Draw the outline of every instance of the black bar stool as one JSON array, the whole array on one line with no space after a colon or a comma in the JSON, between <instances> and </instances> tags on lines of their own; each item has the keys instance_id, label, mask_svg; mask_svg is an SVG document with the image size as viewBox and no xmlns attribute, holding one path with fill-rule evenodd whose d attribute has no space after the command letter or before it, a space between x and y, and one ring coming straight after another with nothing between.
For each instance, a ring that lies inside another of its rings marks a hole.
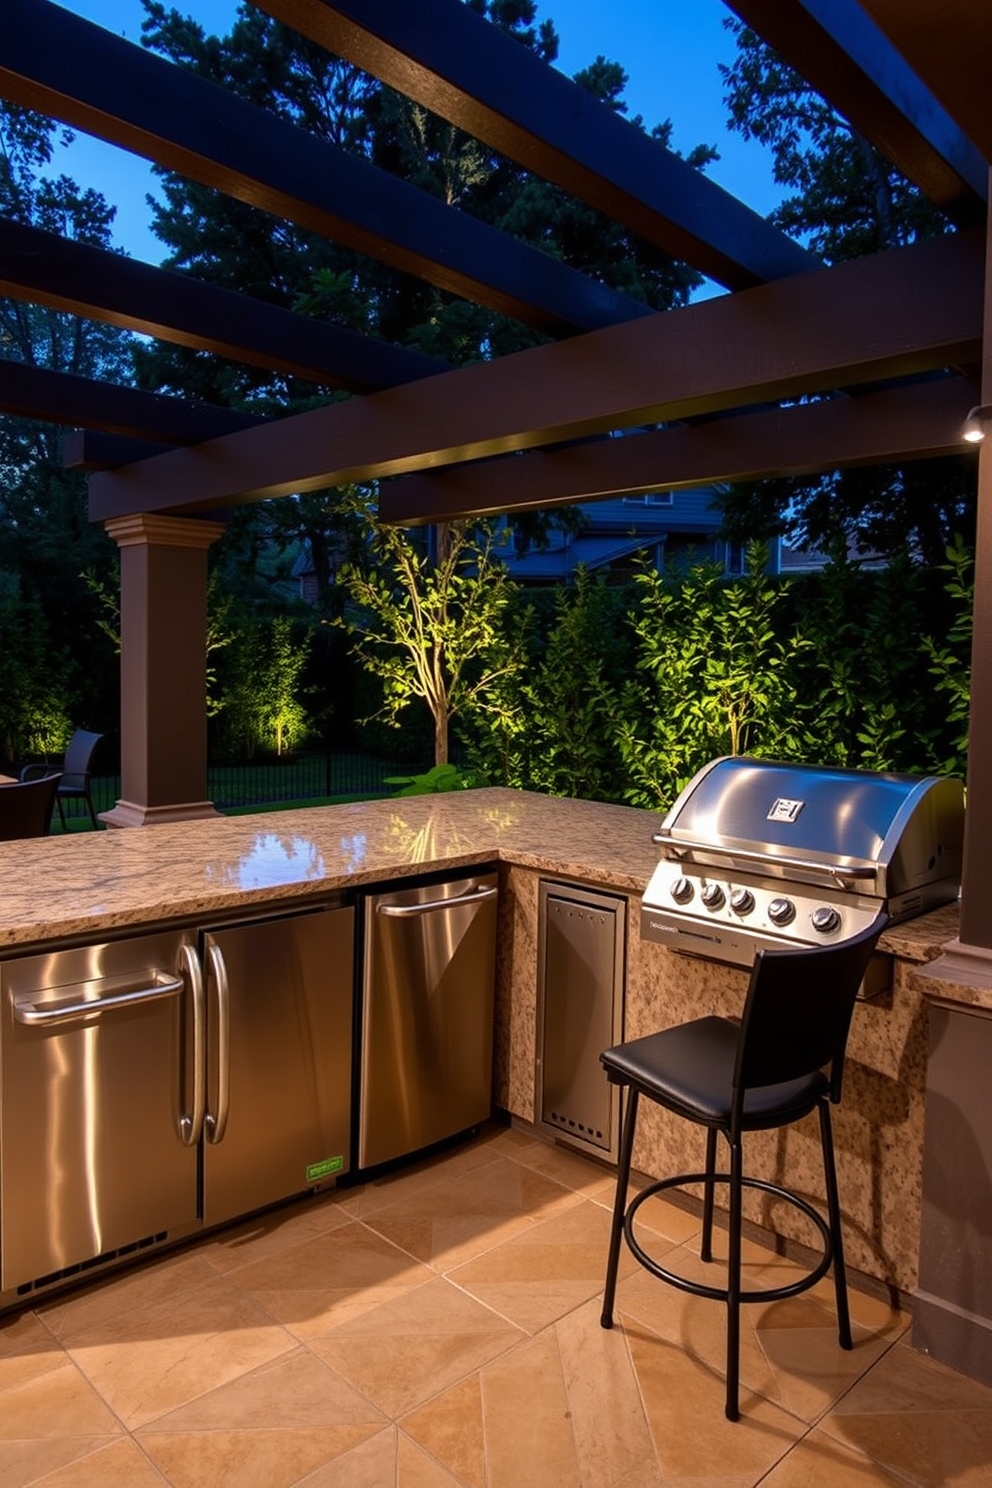
<instances>
[{"instance_id":1,"label":"black bar stool","mask_svg":"<svg viewBox=\"0 0 992 1488\"><path fill-rule=\"evenodd\" d=\"M642 1265L661 1280L693 1294L725 1301L728 1310L726 1416L738 1420L739 1310L741 1302L782 1300L815 1286L833 1264L840 1346L852 1347L829 1105L840 1100L845 1049L857 992L886 919L884 915L862 934L832 946L757 952L740 1026L726 1018L706 1017L618 1045L599 1056L610 1082L629 1089L622 1121L621 1148L601 1326L612 1328L621 1237ZM663 1190L691 1183L704 1184L701 1259L710 1262L715 1183L730 1184L729 1252L725 1287L709 1286L672 1273L647 1254L634 1235L634 1220L641 1203ZM815 1267L798 1281L769 1290L741 1290L742 1189L746 1186L774 1194L805 1213L819 1232L824 1252ZM816 1109L819 1116L829 1223L800 1196L777 1185L743 1175L742 1140L744 1132L784 1127ZM626 1202L639 1096L643 1096L706 1129L705 1171L664 1178L643 1189L628 1206ZM730 1172L716 1173L716 1139L721 1131L730 1145Z\"/></svg>"}]
</instances>

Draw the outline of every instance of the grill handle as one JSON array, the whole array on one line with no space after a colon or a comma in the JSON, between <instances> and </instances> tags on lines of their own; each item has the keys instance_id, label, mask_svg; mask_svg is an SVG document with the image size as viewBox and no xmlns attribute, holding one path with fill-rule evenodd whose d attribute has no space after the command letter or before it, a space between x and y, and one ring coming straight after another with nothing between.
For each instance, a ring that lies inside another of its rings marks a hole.
<instances>
[{"instance_id":1,"label":"grill handle","mask_svg":"<svg viewBox=\"0 0 992 1488\"><path fill-rule=\"evenodd\" d=\"M875 879L877 870L874 865L842 865L745 849L725 847L707 840L676 839L671 836L671 829L663 828L653 834L654 844L666 847L673 858L680 859L695 850L723 858L753 864L767 871L769 863L795 870L829 875L842 887L843 881Z\"/></svg>"}]
</instances>

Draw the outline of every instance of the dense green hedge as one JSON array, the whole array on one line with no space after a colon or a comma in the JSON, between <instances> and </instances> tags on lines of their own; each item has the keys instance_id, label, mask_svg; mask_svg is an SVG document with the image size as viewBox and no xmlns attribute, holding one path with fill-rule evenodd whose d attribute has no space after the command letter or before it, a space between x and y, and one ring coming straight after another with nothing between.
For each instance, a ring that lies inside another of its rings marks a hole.
<instances>
[{"instance_id":1,"label":"dense green hedge","mask_svg":"<svg viewBox=\"0 0 992 1488\"><path fill-rule=\"evenodd\" d=\"M478 718L464 735L470 761L496 783L660 808L669 804L693 773L709 760L728 753L873 769L965 772L971 600L971 557L959 543L938 574L901 560L874 572L851 562L796 577L768 577L761 548L751 548L745 576L729 581L712 565L661 576L646 566L629 587L608 588L581 574L574 586L556 591L551 615L520 594L514 623L529 660L506 710L513 722L495 731Z\"/></svg>"}]
</instances>

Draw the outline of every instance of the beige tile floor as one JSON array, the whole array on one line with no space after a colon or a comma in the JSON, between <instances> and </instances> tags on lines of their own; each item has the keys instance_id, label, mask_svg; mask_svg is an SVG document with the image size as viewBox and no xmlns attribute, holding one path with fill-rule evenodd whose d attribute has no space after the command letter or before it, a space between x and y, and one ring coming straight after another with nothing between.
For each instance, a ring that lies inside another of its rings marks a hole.
<instances>
[{"instance_id":1,"label":"beige tile floor","mask_svg":"<svg viewBox=\"0 0 992 1488\"><path fill-rule=\"evenodd\" d=\"M521 1131L493 1128L464 1148L379 1181L292 1206L0 1323L0 1483L5 1488L292 1488L749 1488L759 1482L769 1488L975 1488L992 1484L992 1392L913 1352L906 1317L854 1292L855 1349L837 1348L830 1282L791 1302L745 1308L742 1349L742 1421L732 1426L723 1418L723 1308L659 1284L625 1257L618 1289L618 1324L608 1333L598 1324L613 1181L605 1169ZM656 1200L645 1207L659 1253L692 1270L696 1220ZM755 1246L747 1252L752 1276L782 1276L791 1264Z\"/></svg>"}]
</instances>

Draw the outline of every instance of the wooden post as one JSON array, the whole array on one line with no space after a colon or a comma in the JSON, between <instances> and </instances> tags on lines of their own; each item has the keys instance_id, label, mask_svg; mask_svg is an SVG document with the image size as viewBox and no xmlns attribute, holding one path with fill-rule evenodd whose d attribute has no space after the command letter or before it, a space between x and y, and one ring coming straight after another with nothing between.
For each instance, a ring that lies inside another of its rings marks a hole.
<instances>
[{"instance_id":1,"label":"wooden post","mask_svg":"<svg viewBox=\"0 0 992 1488\"><path fill-rule=\"evenodd\" d=\"M207 549L224 531L222 524L194 519L142 514L107 521L105 528L121 549L121 796L113 809L100 817L110 826L127 827L215 816L216 810L207 798L206 683L206 635Z\"/></svg>"}]
</instances>

